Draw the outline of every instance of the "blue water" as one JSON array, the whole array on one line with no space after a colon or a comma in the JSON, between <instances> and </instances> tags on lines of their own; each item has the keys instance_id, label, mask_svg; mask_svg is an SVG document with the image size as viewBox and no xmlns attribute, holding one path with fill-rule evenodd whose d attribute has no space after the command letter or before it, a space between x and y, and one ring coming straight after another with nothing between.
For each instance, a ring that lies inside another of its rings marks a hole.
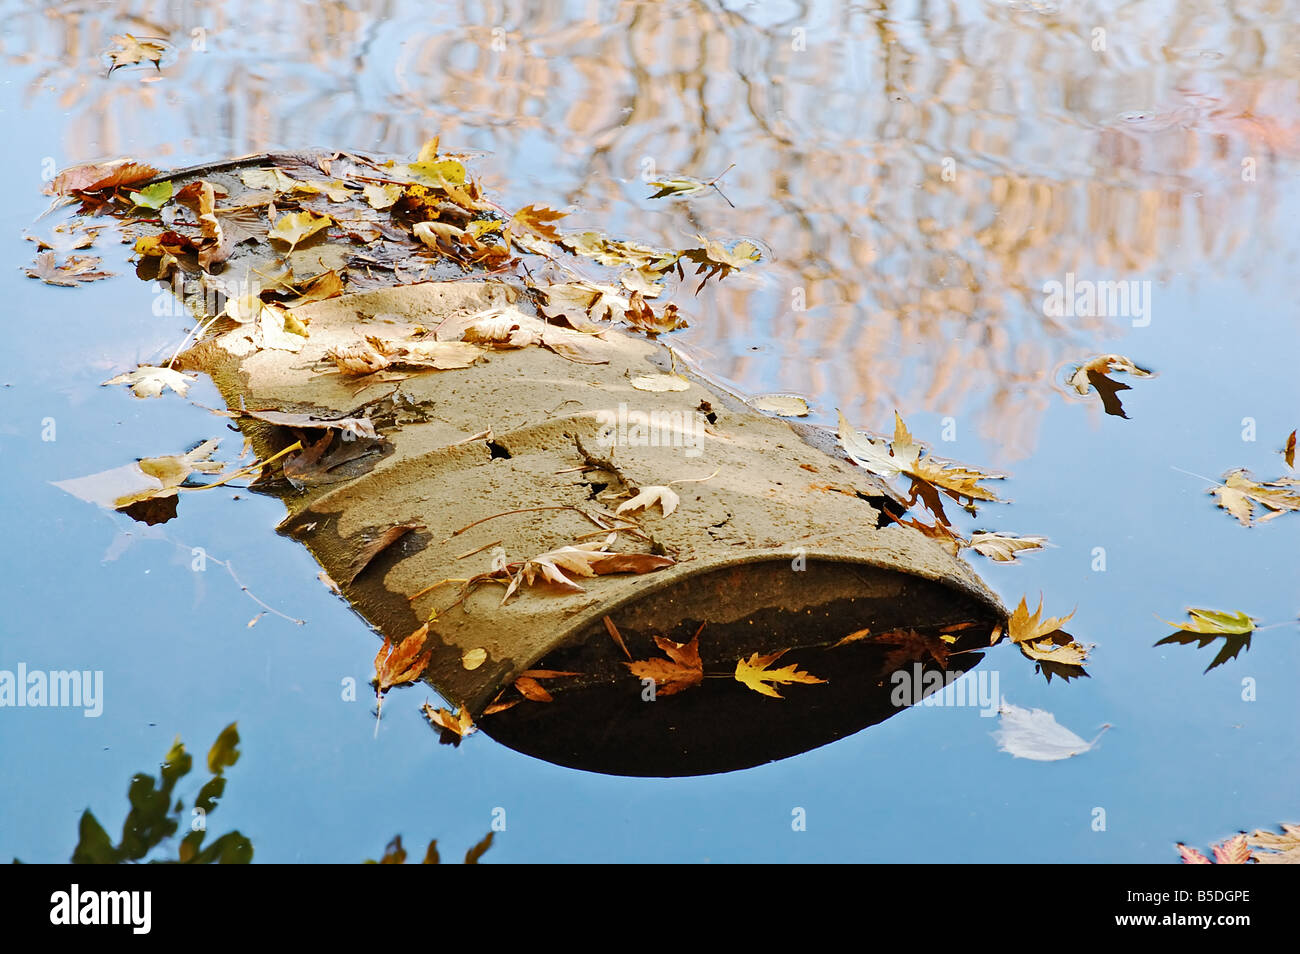
<instances>
[{"instance_id":1,"label":"blue water","mask_svg":"<svg viewBox=\"0 0 1300 954\"><path fill-rule=\"evenodd\" d=\"M129 775L153 770L177 733L200 755L227 723L238 721L243 751L210 829L248 834L260 861L361 861L399 832L416 857L430 837L452 859L506 817L485 861L1177 861L1176 840L1205 847L1235 832L1300 820L1297 514L1248 529L1214 506L1204 479L1241 465L1268 479L1287 472L1276 451L1300 419L1297 301L1300 46L1295 7L1234 20L1159 3L1106 4L1110 51L1089 50L1091 19L1003 4L961 4L958 20L922 21L918 5L869 14L846 4L498 4L495 20L477 4L311 4L107 4L82 13L2 3L3 248L6 348L0 350L0 495L8 516L0 668L103 670L106 690L99 719L72 709L0 709L0 858L67 860L85 807L114 834L124 816ZM504 204L573 204L572 222L671 245L701 233L763 240L770 260L682 302L694 325L674 339L705 371L748 392L799 391L827 424L839 405L862 428L887 431L895 407L939 454L1010 474L1006 497L960 525L1048 535L1054 546L1006 567L971 558L1002 599L1076 614L1066 629L1094 648L1087 679L1047 684L1012 646L998 646L985 662L1009 703L1046 709L1086 740L1111 723L1094 751L1055 764L1013 759L990 736L997 723L973 708L917 707L846 740L743 773L679 780L610 778L551 766L474 735L458 748L439 745L418 711L424 687L390 692L377 738L367 688L376 641L362 620L321 585L306 550L273 532L282 503L232 489L184 495L178 519L152 529L74 498L50 484L222 436L225 460L240 449L209 382L155 402L98 383L140 361L166 361L190 325L165 313L109 235L92 248L119 277L75 289L46 287L19 272L62 212L40 220L42 167L122 154L173 166L269 149L326 146L403 155L438 131L445 147L481 152L474 169ZM1040 287L1066 272L1152 282L1152 322L1044 320ZM1268 626L1240 658L1203 675L1213 650L1153 645L1189 605L1246 611ZM1102 415L1097 401L1069 402L1051 385L1060 364L1115 350L1159 372L1122 393L1130 421ZM735 161L723 184L732 202L650 203L640 175L645 157L658 169L711 177ZM97 53L119 32L171 36L178 54L155 83L150 69L106 73ZM227 561L256 596L305 626L260 611L215 560ZM213 557L204 573L190 569L194 546ZM1242 181L1241 158L1257 158L1257 179ZM932 297L975 283L974 299ZM943 157L955 158L957 182L939 177ZM942 419L953 418L958 440L941 441ZM359 702L342 700L346 678L357 680Z\"/></svg>"}]
</instances>

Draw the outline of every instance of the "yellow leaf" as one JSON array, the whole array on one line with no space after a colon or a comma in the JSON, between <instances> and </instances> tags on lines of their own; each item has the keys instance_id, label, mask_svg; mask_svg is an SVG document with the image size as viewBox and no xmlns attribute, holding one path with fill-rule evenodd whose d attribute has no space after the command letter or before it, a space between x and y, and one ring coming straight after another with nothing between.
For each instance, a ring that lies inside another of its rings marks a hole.
<instances>
[{"instance_id":1,"label":"yellow leaf","mask_svg":"<svg viewBox=\"0 0 1300 954\"><path fill-rule=\"evenodd\" d=\"M288 243L291 250L299 243L332 224L332 219L328 216L315 214L307 210L282 215L275 223L268 236L270 239Z\"/></svg>"},{"instance_id":2,"label":"yellow leaf","mask_svg":"<svg viewBox=\"0 0 1300 954\"><path fill-rule=\"evenodd\" d=\"M787 651L782 650L773 654L761 655L755 652L746 660L737 660L734 678L756 692L776 698L783 698L770 682L776 684L797 683L813 684L827 682L798 669L796 664L791 664L776 670L767 668Z\"/></svg>"}]
</instances>

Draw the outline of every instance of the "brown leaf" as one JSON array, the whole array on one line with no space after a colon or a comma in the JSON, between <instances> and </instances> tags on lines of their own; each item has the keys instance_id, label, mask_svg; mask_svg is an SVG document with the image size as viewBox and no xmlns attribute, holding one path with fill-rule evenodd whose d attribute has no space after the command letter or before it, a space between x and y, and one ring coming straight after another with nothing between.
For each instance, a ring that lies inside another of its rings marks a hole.
<instances>
[{"instance_id":1,"label":"brown leaf","mask_svg":"<svg viewBox=\"0 0 1300 954\"><path fill-rule=\"evenodd\" d=\"M127 159L119 159L108 162L75 166L64 170L41 190L47 195L66 196L74 193L93 192L141 183L158 175L158 170L150 166Z\"/></svg>"},{"instance_id":2,"label":"brown leaf","mask_svg":"<svg viewBox=\"0 0 1300 954\"><path fill-rule=\"evenodd\" d=\"M548 691L544 688L533 678L521 675L514 682L515 687L526 699L536 702L552 702L553 698Z\"/></svg>"},{"instance_id":3,"label":"brown leaf","mask_svg":"<svg viewBox=\"0 0 1300 954\"><path fill-rule=\"evenodd\" d=\"M698 631L689 643L678 643L661 636L654 636L655 644L667 655L669 659L652 659L623 663L633 674L642 679L651 679L655 683L657 695L671 695L699 684L703 679L703 666L698 647L700 632Z\"/></svg>"},{"instance_id":4,"label":"brown leaf","mask_svg":"<svg viewBox=\"0 0 1300 954\"><path fill-rule=\"evenodd\" d=\"M1293 430L1290 434L1285 444L1283 452L1284 459L1288 467L1294 468L1295 464L1295 459L1297 439L1297 431Z\"/></svg>"},{"instance_id":5,"label":"brown leaf","mask_svg":"<svg viewBox=\"0 0 1300 954\"><path fill-rule=\"evenodd\" d=\"M445 709L433 707L430 703L426 702L420 708L432 725L442 730L445 742L449 735L454 743L458 744L460 740L473 732L476 728L466 709L462 705L455 714Z\"/></svg>"},{"instance_id":6,"label":"brown leaf","mask_svg":"<svg viewBox=\"0 0 1300 954\"><path fill-rule=\"evenodd\" d=\"M431 657L431 650L421 654L428 632L428 624L424 623L395 647L386 635L374 662L376 673L377 695L381 695L394 686L413 681L419 677L428 665Z\"/></svg>"},{"instance_id":7,"label":"brown leaf","mask_svg":"<svg viewBox=\"0 0 1300 954\"><path fill-rule=\"evenodd\" d=\"M603 621L606 629L610 636L624 653L628 660L632 660L632 656L625 643L621 634L609 616L604 616Z\"/></svg>"},{"instance_id":8,"label":"brown leaf","mask_svg":"<svg viewBox=\"0 0 1300 954\"><path fill-rule=\"evenodd\" d=\"M349 564L349 575L345 581L349 584L354 583L360 574L385 550L411 531L424 529L424 525L417 523L409 523L391 526L357 553Z\"/></svg>"},{"instance_id":9,"label":"brown leaf","mask_svg":"<svg viewBox=\"0 0 1300 954\"><path fill-rule=\"evenodd\" d=\"M39 279L47 284L66 287L74 287L81 283L112 277L113 273L93 270L102 261L99 257L74 255L70 256L62 263L57 263L54 252L42 252L36 256L33 267L26 270L27 277Z\"/></svg>"}]
</instances>

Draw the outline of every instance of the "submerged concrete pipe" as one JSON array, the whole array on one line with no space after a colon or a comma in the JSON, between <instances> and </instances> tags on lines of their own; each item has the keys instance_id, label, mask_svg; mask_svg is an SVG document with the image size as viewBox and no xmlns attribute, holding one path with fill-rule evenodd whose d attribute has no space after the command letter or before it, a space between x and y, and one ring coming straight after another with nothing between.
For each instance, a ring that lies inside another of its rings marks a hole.
<instances>
[{"instance_id":1,"label":"submerged concrete pipe","mask_svg":"<svg viewBox=\"0 0 1300 954\"><path fill-rule=\"evenodd\" d=\"M788 756L849 734L898 712L886 670L898 647L875 637L893 633L944 634L955 651L982 648L1006 612L967 564L913 529L883 521L881 510L897 506L888 489L839 453L824 431L816 448L785 420L768 416L685 371L682 390L648 391L634 386L673 367L664 345L610 329L595 337L547 325L542 346L486 351L471 367L396 377L387 372L358 377L338 373L326 353L371 336L397 341L457 336L466 316L497 306L533 311L524 290L502 282L415 283L295 307L311 334L298 352L232 348L218 336L187 353L185 365L211 373L232 408L371 418L381 440L346 442L342 433L297 431L246 417L240 423L264 455L302 436L316 445L317 465L296 468L302 490L284 495L289 514L281 529L305 544L363 617L396 642L430 619L428 680L454 706L464 705L483 731L510 747L566 766L624 775L690 775L732 770ZM633 523L637 529L617 533L611 550L669 557L673 563L650 572L574 577L584 592L524 585L503 604L504 585L452 583L492 572L494 560L515 564L560 547L604 539L601 527ZM685 643L697 634L706 677L697 687L653 699L609 631L608 616L634 659L664 658L654 636ZM781 699L759 694L732 678L738 659L786 650L776 666L794 663L826 682L780 686ZM640 488L669 485L681 498L667 517L658 506L613 520L616 505ZM490 705L517 698L514 679L537 668L576 674L542 679L553 702L526 701L484 716ZM417 525L365 563L365 554L390 528ZM964 670L981 657L969 650L952 659Z\"/></svg>"}]
</instances>

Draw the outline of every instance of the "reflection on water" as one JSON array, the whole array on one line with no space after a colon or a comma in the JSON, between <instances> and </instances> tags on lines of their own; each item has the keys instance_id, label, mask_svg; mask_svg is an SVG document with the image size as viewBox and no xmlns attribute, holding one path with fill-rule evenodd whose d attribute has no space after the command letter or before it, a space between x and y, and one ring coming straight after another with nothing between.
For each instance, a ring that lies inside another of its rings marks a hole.
<instances>
[{"instance_id":1,"label":"reflection on water","mask_svg":"<svg viewBox=\"0 0 1300 954\"><path fill-rule=\"evenodd\" d=\"M697 232L758 238L774 257L763 274L701 296L681 344L709 370L748 388L774 385L811 394L821 414L838 403L863 423L881 426L894 406L971 416L1015 458L1031 450L1052 367L1081 351L1087 336L1122 334L1125 316L1054 318L1044 314L1042 285L1074 273L1091 280L1139 279L1160 284L1184 269L1237 274L1276 231L1274 181L1279 164L1300 154L1295 10L1286 5L1178 3L1088 4L910 4L524 3L477 4L120 2L91 8L10 8L2 52L26 68L30 100L69 112L59 164L122 152L166 162L316 145L401 155L437 131L446 145L491 150L483 169L513 200L571 201L582 217L672 246ZM88 76L113 33L167 38L179 52L161 79L150 66ZM674 172L710 177L735 162L726 182L736 209L710 193L691 202L651 203L643 181Z\"/></svg>"}]
</instances>

